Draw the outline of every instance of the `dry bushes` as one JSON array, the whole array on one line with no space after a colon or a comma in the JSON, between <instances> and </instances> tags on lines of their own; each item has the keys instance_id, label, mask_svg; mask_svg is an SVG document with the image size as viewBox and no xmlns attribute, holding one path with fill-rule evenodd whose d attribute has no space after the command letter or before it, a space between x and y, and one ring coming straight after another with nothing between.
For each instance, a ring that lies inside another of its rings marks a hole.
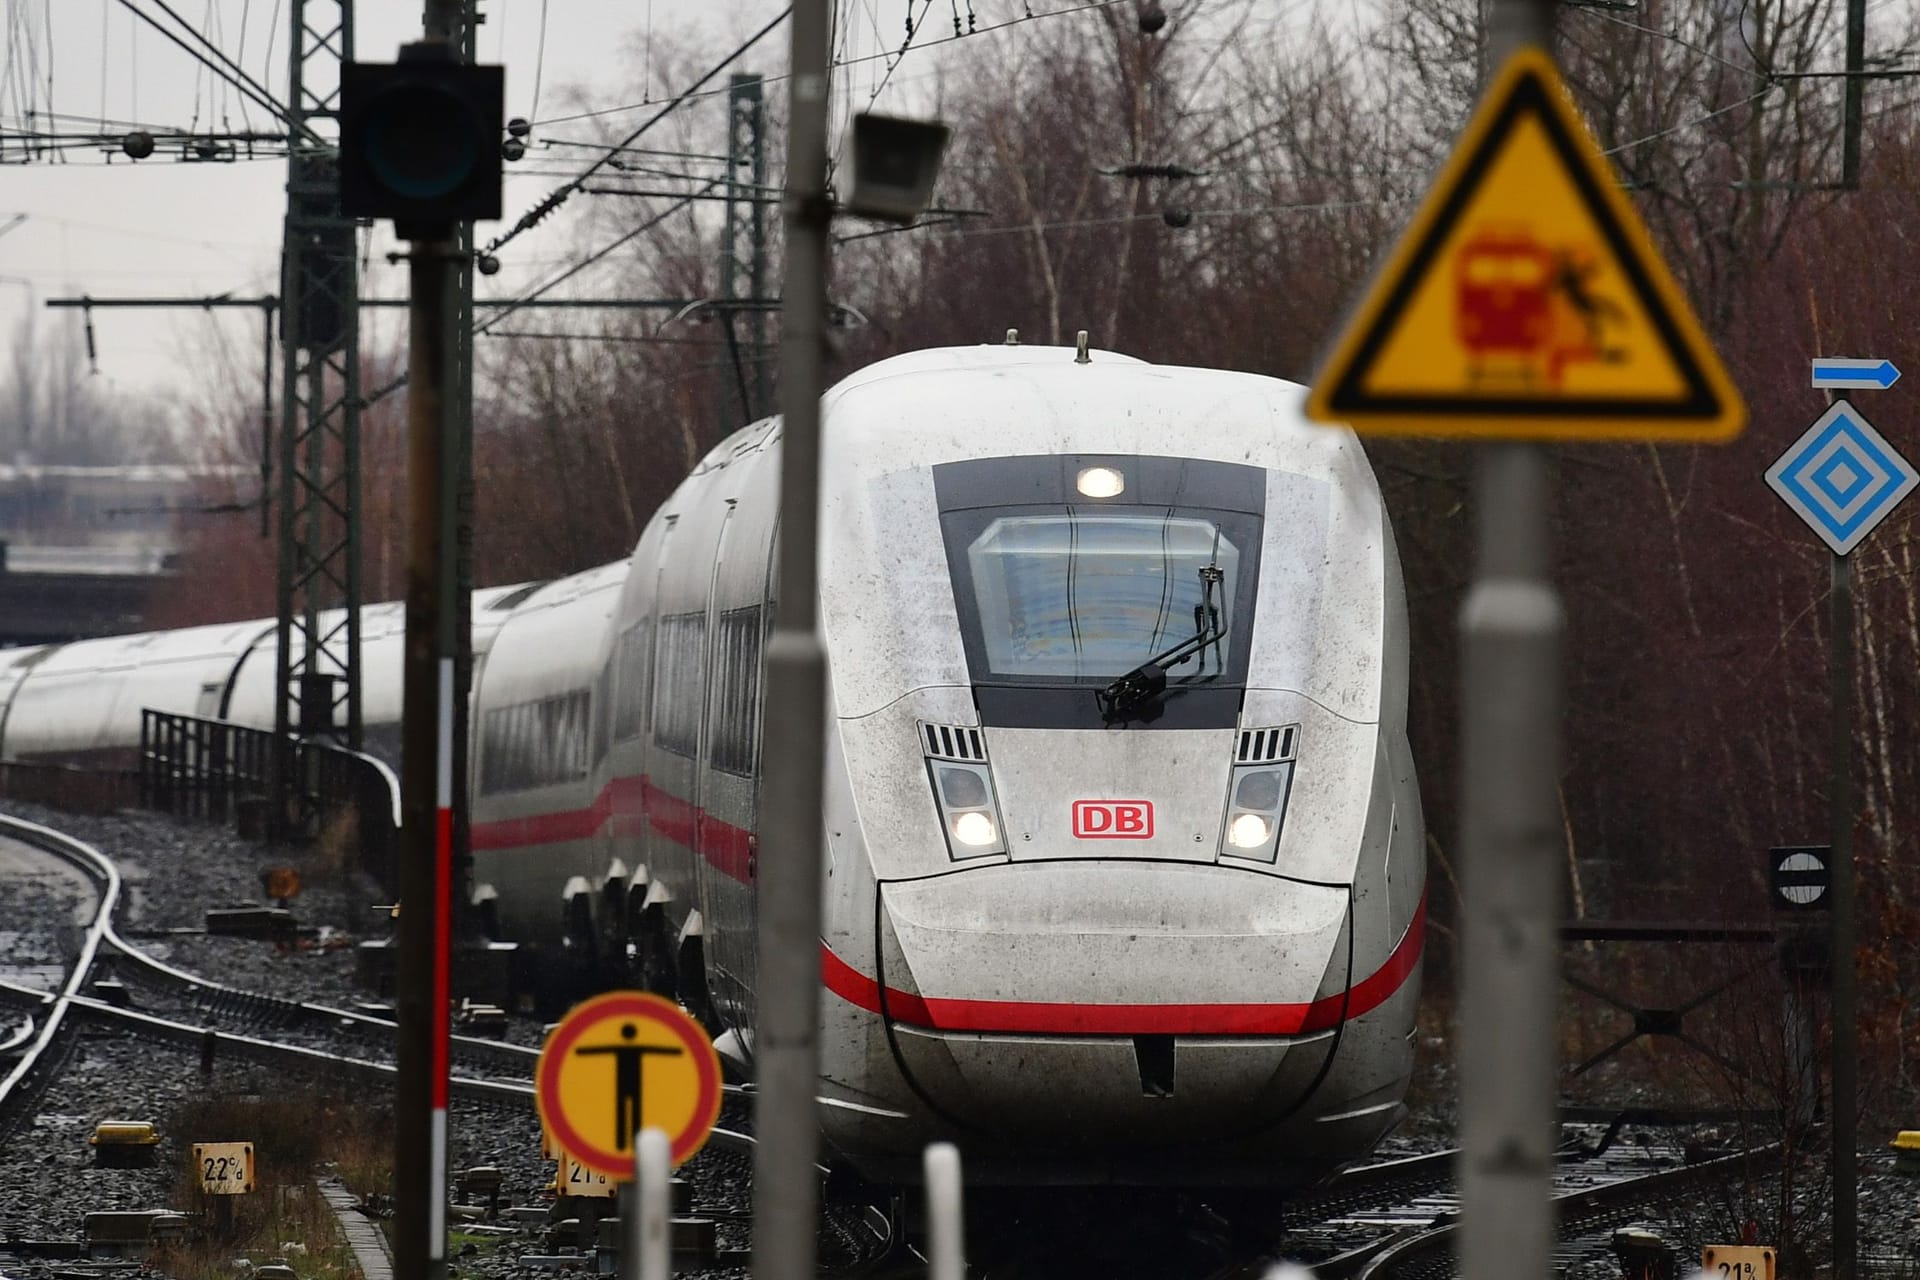
<instances>
[{"instance_id":1,"label":"dry bushes","mask_svg":"<svg viewBox=\"0 0 1920 1280\"><path fill-rule=\"evenodd\" d=\"M168 1116L164 1130L176 1140L178 1172L173 1202L195 1216L205 1229L196 1240L157 1252L154 1261L177 1280L231 1276L235 1257L283 1257L302 1276L346 1276L353 1273L352 1260L329 1206L314 1188L315 1179L332 1172L356 1195L392 1194L391 1104L315 1087L273 1096L239 1094L203 1096L183 1103ZM251 1141L255 1148L257 1190L245 1196L202 1195L190 1153L193 1142ZM305 1248L288 1256L282 1246L291 1241Z\"/></svg>"}]
</instances>

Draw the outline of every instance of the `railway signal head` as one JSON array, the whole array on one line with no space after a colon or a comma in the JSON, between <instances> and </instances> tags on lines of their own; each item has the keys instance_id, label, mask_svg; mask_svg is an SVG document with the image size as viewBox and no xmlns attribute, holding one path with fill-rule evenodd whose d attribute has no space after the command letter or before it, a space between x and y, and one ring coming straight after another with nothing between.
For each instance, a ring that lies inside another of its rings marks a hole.
<instances>
[{"instance_id":1,"label":"railway signal head","mask_svg":"<svg viewBox=\"0 0 1920 1280\"><path fill-rule=\"evenodd\" d=\"M404 238L425 238L449 233L457 222L500 217L502 207L500 138L504 111L504 71L500 66L471 66L456 62L447 46L421 43L404 46L394 64L348 63L342 68L340 119L341 154L340 207L347 217L391 218Z\"/></svg>"}]
</instances>

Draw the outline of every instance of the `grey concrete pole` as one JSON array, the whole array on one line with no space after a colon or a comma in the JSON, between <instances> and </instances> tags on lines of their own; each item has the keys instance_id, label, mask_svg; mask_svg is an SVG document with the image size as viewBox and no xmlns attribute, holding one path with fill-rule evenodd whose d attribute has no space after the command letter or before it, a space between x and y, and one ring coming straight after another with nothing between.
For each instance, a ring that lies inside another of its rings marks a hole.
<instances>
[{"instance_id":1,"label":"grey concrete pole","mask_svg":"<svg viewBox=\"0 0 1920 1280\"><path fill-rule=\"evenodd\" d=\"M753 1280L815 1280L818 1043L826 664L817 626L817 533L819 502L820 399L824 380L827 251L831 212L826 175L830 13L828 0L796 0L793 10L785 217L786 229L781 351L782 456L777 621L768 646L764 744L765 800L761 815L757 863L758 961L754 1048L756 1067Z\"/></svg>"},{"instance_id":2,"label":"grey concrete pole","mask_svg":"<svg viewBox=\"0 0 1920 1280\"><path fill-rule=\"evenodd\" d=\"M1553 1214L1550 1185L1557 1087L1555 1028L1559 976L1558 921L1563 893L1557 790L1560 765L1563 613L1550 577L1549 481L1542 448L1527 443L1480 446L1475 462L1476 566L1460 619L1462 647L1463 791L1461 849L1464 906L1459 1051L1462 1210L1459 1273L1480 1280L1537 1280L1552 1273ZM1485 82L1517 48L1534 44L1552 52L1554 0L1487 0Z\"/></svg>"},{"instance_id":3,"label":"grey concrete pole","mask_svg":"<svg viewBox=\"0 0 1920 1280\"><path fill-rule=\"evenodd\" d=\"M638 1136L635 1152L635 1180L621 1191L623 1240L620 1273L622 1280L667 1280L671 1274L670 1187L671 1174L670 1143L664 1131L647 1127Z\"/></svg>"},{"instance_id":4,"label":"grey concrete pole","mask_svg":"<svg viewBox=\"0 0 1920 1280\"><path fill-rule=\"evenodd\" d=\"M965 1270L963 1187L961 1157L954 1144L942 1142L927 1146L923 1156L923 1172L927 1210L928 1280L964 1280Z\"/></svg>"},{"instance_id":5,"label":"grey concrete pole","mask_svg":"<svg viewBox=\"0 0 1920 1280\"><path fill-rule=\"evenodd\" d=\"M1551 1274L1552 1211L1550 1189L1557 1086L1555 1031L1559 959L1557 926L1563 890L1557 787L1560 759L1562 609L1549 579L1548 486L1543 451L1532 444L1484 446L1476 463L1478 565L1462 612L1464 785L1461 855L1465 913L1459 1047L1462 1128L1460 1274L1480 1280L1534 1280Z\"/></svg>"}]
</instances>

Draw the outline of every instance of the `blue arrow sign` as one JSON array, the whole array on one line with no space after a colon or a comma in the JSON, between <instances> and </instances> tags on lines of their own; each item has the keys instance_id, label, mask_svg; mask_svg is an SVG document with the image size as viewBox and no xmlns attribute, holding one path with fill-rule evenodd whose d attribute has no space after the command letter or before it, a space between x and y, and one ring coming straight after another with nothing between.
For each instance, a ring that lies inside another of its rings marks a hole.
<instances>
[{"instance_id":1,"label":"blue arrow sign","mask_svg":"<svg viewBox=\"0 0 1920 1280\"><path fill-rule=\"evenodd\" d=\"M1820 358L1812 361L1811 386L1815 388L1846 389L1888 389L1901 377L1900 370L1888 359Z\"/></svg>"}]
</instances>

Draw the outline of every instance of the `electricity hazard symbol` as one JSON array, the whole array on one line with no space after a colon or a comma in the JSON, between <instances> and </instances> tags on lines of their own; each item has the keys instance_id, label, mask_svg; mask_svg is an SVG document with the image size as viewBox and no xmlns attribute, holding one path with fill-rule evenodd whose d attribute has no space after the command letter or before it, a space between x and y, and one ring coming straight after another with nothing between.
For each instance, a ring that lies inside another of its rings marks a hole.
<instances>
[{"instance_id":1,"label":"electricity hazard symbol","mask_svg":"<svg viewBox=\"0 0 1920 1280\"><path fill-rule=\"evenodd\" d=\"M702 1026L674 1004L658 996L637 992L610 992L577 1005L550 1033L536 1068L536 1099L543 1126L553 1142L582 1166L620 1182L634 1178L637 1134L644 1128L656 1128L668 1135L674 1164L683 1163L703 1146L717 1118L722 1093L719 1060Z\"/></svg>"},{"instance_id":2,"label":"electricity hazard symbol","mask_svg":"<svg viewBox=\"0 0 1920 1280\"><path fill-rule=\"evenodd\" d=\"M1604 158L1577 115L1550 59L1538 49L1524 49L1511 58L1487 93L1439 177L1321 368L1307 402L1308 417L1366 432L1545 439L1725 440L1744 426L1745 408Z\"/></svg>"}]
</instances>

